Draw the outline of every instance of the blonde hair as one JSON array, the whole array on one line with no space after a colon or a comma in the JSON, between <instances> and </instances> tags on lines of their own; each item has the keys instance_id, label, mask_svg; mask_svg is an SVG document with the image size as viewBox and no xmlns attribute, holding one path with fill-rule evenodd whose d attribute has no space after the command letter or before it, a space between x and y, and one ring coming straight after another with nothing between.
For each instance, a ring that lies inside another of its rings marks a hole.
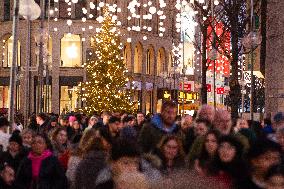
<instances>
[{"instance_id":1,"label":"blonde hair","mask_svg":"<svg viewBox=\"0 0 284 189\"><path fill-rule=\"evenodd\" d=\"M98 136L97 130L93 129L88 129L83 135L79 143L78 149L77 150L74 154L77 156L83 157L89 152L92 150L97 149L103 149L103 145L101 137Z\"/></svg>"}]
</instances>

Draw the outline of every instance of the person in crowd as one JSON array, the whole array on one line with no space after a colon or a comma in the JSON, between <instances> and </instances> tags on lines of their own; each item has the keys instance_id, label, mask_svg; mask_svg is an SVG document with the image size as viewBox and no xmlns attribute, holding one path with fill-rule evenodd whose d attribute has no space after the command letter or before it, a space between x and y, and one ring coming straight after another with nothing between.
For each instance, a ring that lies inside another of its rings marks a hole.
<instances>
[{"instance_id":1,"label":"person in crowd","mask_svg":"<svg viewBox=\"0 0 284 189\"><path fill-rule=\"evenodd\" d=\"M190 148L195 139L193 124L193 120L192 116L188 115L185 115L185 116L181 118L181 128L178 133L177 135L182 141L183 147L183 151L184 149L185 154L188 154Z\"/></svg>"},{"instance_id":2,"label":"person in crowd","mask_svg":"<svg viewBox=\"0 0 284 189\"><path fill-rule=\"evenodd\" d=\"M24 149L25 147L28 151L30 150L34 135L35 135L34 131L28 128L26 130L25 128L21 134L23 142Z\"/></svg>"},{"instance_id":3,"label":"person in crowd","mask_svg":"<svg viewBox=\"0 0 284 189\"><path fill-rule=\"evenodd\" d=\"M0 165L0 188L3 189L13 189L15 188L14 184L15 176L15 172L13 168L7 164L2 164L4 165Z\"/></svg>"},{"instance_id":4,"label":"person in crowd","mask_svg":"<svg viewBox=\"0 0 284 189\"><path fill-rule=\"evenodd\" d=\"M217 180L223 184L225 189L226 188L233 188L246 179L248 175L248 168L244 160L243 159L243 147L241 143L237 138L231 135L226 135L228 136L223 136L219 139L218 143L218 147L216 155L214 159L208 167L209 168L205 171L208 176L212 176L212 178Z\"/></svg>"},{"instance_id":5,"label":"person in crowd","mask_svg":"<svg viewBox=\"0 0 284 189\"><path fill-rule=\"evenodd\" d=\"M116 139L117 138L119 137L120 128L121 122L120 118L112 116L112 118L111 116L108 122L107 128L108 128L110 135L111 133L112 138Z\"/></svg>"},{"instance_id":6,"label":"person in crowd","mask_svg":"<svg viewBox=\"0 0 284 189\"><path fill-rule=\"evenodd\" d=\"M284 128L284 114L283 112L279 112L273 117L273 121L272 126L273 132L267 135L267 138L275 142L276 142L277 138L276 140L276 131L279 129Z\"/></svg>"},{"instance_id":7,"label":"person in crowd","mask_svg":"<svg viewBox=\"0 0 284 189\"><path fill-rule=\"evenodd\" d=\"M134 126L135 126L135 121L136 121L134 116L132 115L126 115L128 116L124 117L123 122L123 127L124 128L120 129L120 137L123 138L127 139L128 137L128 139L137 140L137 132Z\"/></svg>"},{"instance_id":8,"label":"person in crowd","mask_svg":"<svg viewBox=\"0 0 284 189\"><path fill-rule=\"evenodd\" d=\"M50 119L48 126L48 131L51 132L49 131L53 130L59 126L58 123L58 118L55 116L51 116Z\"/></svg>"},{"instance_id":9,"label":"person in crowd","mask_svg":"<svg viewBox=\"0 0 284 189\"><path fill-rule=\"evenodd\" d=\"M39 113L38 115L37 113L36 119L37 125L38 123L38 128L36 132L37 133L44 134L48 132L48 118L46 114L44 113Z\"/></svg>"},{"instance_id":10,"label":"person in crowd","mask_svg":"<svg viewBox=\"0 0 284 189\"><path fill-rule=\"evenodd\" d=\"M69 125L69 121L68 116L61 116L59 120L59 122L60 126L64 127L68 127Z\"/></svg>"},{"instance_id":11,"label":"person in crowd","mask_svg":"<svg viewBox=\"0 0 284 189\"><path fill-rule=\"evenodd\" d=\"M136 129L137 133L139 133L142 127L145 122L145 117L143 113L142 112L138 112L136 116L136 125L133 127Z\"/></svg>"},{"instance_id":12,"label":"person in crowd","mask_svg":"<svg viewBox=\"0 0 284 189\"><path fill-rule=\"evenodd\" d=\"M247 154L247 158L246 158L249 164L250 168L250 174L248 178L243 182L238 184L240 184L239 188L246 189L262 189L266 188L265 176L270 167L274 165L282 163L281 162L281 154L282 150L280 145L270 140L266 139L259 139L252 145Z\"/></svg>"},{"instance_id":13,"label":"person in crowd","mask_svg":"<svg viewBox=\"0 0 284 189\"><path fill-rule=\"evenodd\" d=\"M22 139L19 133L18 132L14 132L10 138L9 141L8 150L0 155L0 164L8 163L15 171L16 173L21 162L27 155L27 151L23 148Z\"/></svg>"},{"instance_id":14,"label":"person in crowd","mask_svg":"<svg viewBox=\"0 0 284 189\"><path fill-rule=\"evenodd\" d=\"M14 122L15 120L15 122L13 126L13 130L12 128L13 132L14 130L18 130L18 131L22 132L23 128L24 128L22 124L20 119L21 115L16 115L15 118Z\"/></svg>"},{"instance_id":15,"label":"person in crowd","mask_svg":"<svg viewBox=\"0 0 284 189\"><path fill-rule=\"evenodd\" d=\"M150 186L148 181L142 173L135 172L133 173L124 173L119 176L118 177L115 181L115 188L118 189L124 189L128 188L135 189L150 189Z\"/></svg>"},{"instance_id":16,"label":"person in crowd","mask_svg":"<svg viewBox=\"0 0 284 189\"><path fill-rule=\"evenodd\" d=\"M278 164L280 165L275 165L269 168L269 169L265 177L266 185L266 189L283 189L284 187L284 165L282 164Z\"/></svg>"},{"instance_id":17,"label":"person in crowd","mask_svg":"<svg viewBox=\"0 0 284 189\"><path fill-rule=\"evenodd\" d=\"M32 146L32 150L29 154L27 158L24 159L18 171L15 184L17 188L21 189L34 188L42 188L63 189L67 189L67 180L65 176L64 171L57 158L53 154L51 149L52 149L51 143L46 135L37 134L33 140Z\"/></svg>"},{"instance_id":18,"label":"person in crowd","mask_svg":"<svg viewBox=\"0 0 284 189\"><path fill-rule=\"evenodd\" d=\"M267 118L263 119L263 120L261 124L263 128L262 130L266 135L271 134L274 132L272 127L272 123L270 118Z\"/></svg>"},{"instance_id":19,"label":"person in crowd","mask_svg":"<svg viewBox=\"0 0 284 189\"><path fill-rule=\"evenodd\" d=\"M68 140L66 128L62 127L58 127L54 132L51 139L52 141L53 151L53 155L56 156L64 169L67 170L67 166L69 157L70 149L70 145Z\"/></svg>"},{"instance_id":20,"label":"person in crowd","mask_svg":"<svg viewBox=\"0 0 284 189\"><path fill-rule=\"evenodd\" d=\"M202 105L199 110L197 114L197 118L200 119L206 119L212 124L215 118L215 111L214 107L206 104L204 105Z\"/></svg>"},{"instance_id":21,"label":"person in crowd","mask_svg":"<svg viewBox=\"0 0 284 189\"><path fill-rule=\"evenodd\" d=\"M210 130L205 136L205 140L202 147L202 151L201 152L197 158L193 157L190 159L189 164L195 160L194 163L194 167L197 172L201 175L205 175L205 171L210 164L211 164L214 159L215 158L218 147L218 141L220 137L220 135L219 131L215 130Z\"/></svg>"},{"instance_id":22,"label":"person in crowd","mask_svg":"<svg viewBox=\"0 0 284 189\"><path fill-rule=\"evenodd\" d=\"M88 126L85 128L84 132L86 132L88 130L93 128L96 124L96 122L97 124L99 120L97 116L93 116L89 118L91 119L88 120Z\"/></svg>"},{"instance_id":23,"label":"person in crowd","mask_svg":"<svg viewBox=\"0 0 284 189\"><path fill-rule=\"evenodd\" d=\"M120 139L114 143L111 152L111 164L112 176L114 180L120 176L121 174L128 173L135 173L139 172L139 166L140 152L138 147L136 143L130 140Z\"/></svg>"},{"instance_id":24,"label":"person in crowd","mask_svg":"<svg viewBox=\"0 0 284 189\"><path fill-rule=\"evenodd\" d=\"M163 103L161 110L161 114L157 114L152 118L150 122L145 123L141 130L138 140L143 152L149 152L155 148L163 136L170 134L177 134L179 130L179 128L175 123L176 118L177 114L177 106L175 102L169 101L167 101Z\"/></svg>"},{"instance_id":25,"label":"person in crowd","mask_svg":"<svg viewBox=\"0 0 284 189\"><path fill-rule=\"evenodd\" d=\"M182 144L180 140L177 136L173 136L168 135L170 136L164 136L161 140L158 146L158 150L156 153L160 158L162 161L162 165L161 170L165 175L169 175L176 171L181 169L185 167L185 154L183 150Z\"/></svg>"},{"instance_id":26,"label":"person in crowd","mask_svg":"<svg viewBox=\"0 0 284 189\"><path fill-rule=\"evenodd\" d=\"M9 120L8 122L7 118L3 117L0 117L0 140L1 152L4 151L8 150L7 149L7 145L8 147L10 135L6 133L9 126Z\"/></svg>"},{"instance_id":27,"label":"person in crowd","mask_svg":"<svg viewBox=\"0 0 284 189\"><path fill-rule=\"evenodd\" d=\"M71 156L68 162L68 168L66 172L66 175L68 179L70 188L71 189L75 188L75 177L77 168L82 159L86 157L94 148L97 144L98 140L97 137L97 130L93 129L88 129L83 135L80 141L78 148L74 150L71 152Z\"/></svg>"},{"instance_id":28,"label":"person in crowd","mask_svg":"<svg viewBox=\"0 0 284 189\"><path fill-rule=\"evenodd\" d=\"M212 126L210 122L206 119L196 119L195 122L194 132L196 137L205 136L208 131L209 130L213 127Z\"/></svg>"},{"instance_id":29,"label":"person in crowd","mask_svg":"<svg viewBox=\"0 0 284 189\"><path fill-rule=\"evenodd\" d=\"M282 150L283 153L284 151L284 128L279 128L281 129L278 129L276 133L276 137L277 143L281 146Z\"/></svg>"},{"instance_id":30,"label":"person in crowd","mask_svg":"<svg viewBox=\"0 0 284 189\"><path fill-rule=\"evenodd\" d=\"M107 111L103 111L101 114L101 118L104 125L108 125L110 117L111 117L111 114Z\"/></svg>"},{"instance_id":31,"label":"person in crowd","mask_svg":"<svg viewBox=\"0 0 284 189\"><path fill-rule=\"evenodd\" d=\"M234 126L234 131L235 133L239 133L246 137L251 145L256 139L257 138L255 132L251 129L247 120L242 118L238 118L240 119L237 119L237 122L235 128ZM256 124L255 122L254 124Z\"/></svg>"},{"instance_id":32,"label":"person in crowd","mask_svg":"<svg viewBox=\"0 0 284 189\"><path fill-rule=\"evenodd\" d=\"M32 130L36 133L38 130L38 128L36 119L36 115L37 114L33 113L32 114L29 118L29 123L28 128Z\"/></svg>"},{"instance_id":33,"label":"person in crowd","mask_svg":"<svg viewBox=\"0 0 284 189\"><path fill-rule=\"evenodd\" d=\"M123 127L134 127L135 125L135 117L132 115L127 115L127 116L123 118L122 123L123 121Z\"/></svg>"},{"instance_id":34,"label":"person in crowd","mask_svg":"<svg viewBox=\"0 0 284 189\"><path fill-rule=\"evenodd\" d=\"M88 149L85 149L89 152L84 151L84 155L79 163L75 173L75 177L74 188L81 188L86 189L91 187L97 189L100 184L104 184L105 188L107 189L109 185L113 187L113 181L108 179L111 179L110 172L100 172L103 170L108 166L106 157L107 157L105 146L104 146L102 138L95 135L94 134L95 138L90 138L91 145L87 145ZM101 173L103 178L98 178ZM93 130L88 131L93 133Z\"/></svg>"}]
</instances>

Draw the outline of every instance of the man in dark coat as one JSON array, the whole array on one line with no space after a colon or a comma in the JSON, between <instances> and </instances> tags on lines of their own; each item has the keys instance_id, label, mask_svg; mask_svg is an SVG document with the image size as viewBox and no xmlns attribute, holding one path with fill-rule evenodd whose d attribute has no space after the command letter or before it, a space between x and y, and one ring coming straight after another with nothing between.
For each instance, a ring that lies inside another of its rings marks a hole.
<instances>
[{"instance_id":1,"label":"man in dark coat","mask_svg":"<svg viewBox=\"0 0 284 189\"><path fill-rule=\"evenodd\" d=\"M38 128L36 132L40 134L44 134L48 132L48 121L49 123L47 115L43 113L39 113L36 117L36 121L39 127Z\"/></svg>"},{"instance_id":2,"label":"man in dark coat","mask_svg":"<svg viewBox=\"0 0 284 189\"><path fill-rule=\"evenodd\" d=\"M149 152L155 148L160 141L163 136L170 134L175 134L178 132L179 128L175 123L176 118L177 114L177 106L175 102L169 101L167 101L162 105L161 114L157 114L147 123L145 123L140 132L140 134L138 140L143 152Z\"/></svg>"},{"instance_id":3,"label":"man in dark coat","mask_svg":"<svg viewBox=\"0 0 284 189\"><path fill-rule=\"evenodd\" d=\"M11 167L8 165L1 165L0 168L0 188L3 189L13 189L14 187L15 173L15 172L12 167Z\"/></svg>"}]
</instances>

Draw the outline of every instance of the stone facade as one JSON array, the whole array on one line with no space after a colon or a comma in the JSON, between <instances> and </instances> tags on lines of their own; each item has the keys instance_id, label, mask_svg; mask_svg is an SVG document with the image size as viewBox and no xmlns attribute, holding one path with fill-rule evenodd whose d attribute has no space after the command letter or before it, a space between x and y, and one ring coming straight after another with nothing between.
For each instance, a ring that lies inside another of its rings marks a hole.
<instances>
[{"instance_id":1,"label":"stone facade","mask_svg":"<svg viewBox=\"0 0 284 189\"><path fill-rule=\"evenodd\" d=\"M283 14L284 6L284 0L268 0L267 21L267 36L266 59L265 71L266 79L266 101L265 99L266 110L265 108L266 113L274 115L277 111L284 111L284 80L283 82L284 74L283 70L284 62L284 52L283 54L284 46L284 12Z\"/></svg>"},{"instance_id":2,"label":"stone facade","mask_svg":"<svg viewBox=\"0 0 284 189\"><path fill-rule=\"evenodd\" d=\"M166 31L163 37L159 37L157 29L158 23L158 19L152 19L153 32L141 32L127 31L127 27L131 26L127 21L127 7L128 1L118 1L118 6L122 8L122 12L118 15L122 23L121 32L122 30L122 41L127 48L124 52L127 56L126 64L129 71L132 75L135 81L141 82L141 110L146 113L146 96L149 92L146 91L146 83L152 83L153 87L150 92L152 95L151 106L153 106L152 112L156 112L157 100L157 92L158 88L166 87L170 87L169 84L165 84L164 80L157 71L160 63L164 69L159 71L169 71L170 66L172 44L173 40L178 39L178 35L172 31L173 24L175 17L175 9L171 6L167 6L165 13L167 17L164 23ZM82 65L86 60L86 51L91 47L90 40L96 29L89 29L90 24L95 28L99 24L94 20L88 20L84 23L79 19L75 19L72 11L73 23L71 27L67 27L66 20L59 17L57 22L51 19L49 23L50 31L50 36L52 40L52 57L50 75L52 79L51 92L52 90L51 101L51 108L50 112L60 113L60 77L65 76L80 77L86 80L84 68L78 67L61 67L61 40L65 34L70 33L79 35L86 40L82 42ZM2 0L0 3L0 47L4 46L4 40L6 40L12 35L12 20L4 20L4 4ZM22 18L19 22L19 39L21 46L20 52L21 60L21 67L24 67L26 63L27 41L27 21ZM31 28L31 66L37 66L36 44L34 38L38 34L40 25L40 20L32 21ZM35 112L36 108L35 83L35 78L38 73L32 71L30 74L30 112ZM24 104L25 84L24 77L19 77L20 95L20 107L19 111L21 112L25 109ZM153 61L151 64L152 73L146 74L147 64L147 56L149 49L152 53L151 58ZM0 65L0 78L9 78L9 68L5 68ZM140 61L142 64L142 73L134 73L134 67L138 65ZM24 71L19 68L19 76L24 75ZM127 38L132 38L131 43L127 43ZM138 60L135 63L135 56L138 52ZM58 28L58 31L54 32L53 28ZM147 40L143 40L143 36L147 36ZM0 56L0 62L2 62L3 56ZM83 26L87 31L82 31ZM43 24L47 27L47 21ZM0 81L0 87L4 83ZM90 11L90 6L86 8ZM142 9L141 14L144 14ZM139 46L139 48L134 47ZM11 7L12 9L12 0Z\"/></svg>"}]
</instances>

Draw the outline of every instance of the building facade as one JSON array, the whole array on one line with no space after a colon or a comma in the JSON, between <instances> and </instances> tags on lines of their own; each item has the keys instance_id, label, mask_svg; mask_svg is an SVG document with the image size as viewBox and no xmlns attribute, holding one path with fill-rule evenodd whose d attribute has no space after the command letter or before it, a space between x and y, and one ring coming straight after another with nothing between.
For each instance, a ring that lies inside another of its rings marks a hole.
<instances>
[{"instance_id":1,"label":"building facade","mask_svg":"<svg viewBox=\"0 0 284 189\"><path fill-rule=\"evenodd\" d=\"M83 0L76 3L69 1L59 0L51 1L49 12L51 16L49 20L45 19L44 24L45 31L40 31L40 19L31 22L31 28L30 33L32 37L28 39L28 35L27 20L20 18L19 23L18 56L17 60L18 64L17 81L16 109L21 112L28 108L30 113L38 111L40 101L44 112L50 112L59 113L73 111L82 106L77 92L79 83L86 81L85 71L82 65L86 63L92 52L92 45L95 41L93 37L99 24L96 18L102 14L101 10L96 9L101 1L87 0ZM149 7L142 6L142 2L149 3L145 0L141 2L141 7L136 7L137 15L135 19L129 19L131 12L128 10L129 0L121 1L110 0L103 3L116 3L121 8L121 12L117 12L118 18L121 22L122 41L124 45L123 53L125 64L133 78L133 84L137 86L135 93L134 99L138 101L138 109L145 113L154 113L158 110L159 111L165 90L170 90L178 89L179 82L178 78L180 74L172 74L171 70L175 67L175 61L172 55L172 46L173 42L178 41L180 37L175 28L175 22L176 10L173 6L169 6L172 1L167 1L167 6L162 9L167 18L161 21L156 13L151 20L146 20L142 19L143 15L148 11ZM9 85L10 67L12 60L12 26L13 0L0 1L0 46L2 51L0 55L0 108L3 110L9 108L9 101L8 97ZM39 57L39 40L41 33L45 41L44 71L43 86L41 100L38 99L39 87L38 73ZM25 83L25 67L26 63L30 63L29 90L29 104L25 105L24 101L26 88ZM145 26L152 28L147 31L129 31L132 26ZM27 54L28 44L30 44L31 53L29 62ZM161 25L166 29L159 37ZM154 6L159 6L159 0L152 1ZM72 20L72 25L66 23L67 20ZM36 0L37 3L40 4L40 0ZM163 96L159 95L162 90Z\"/></svg>"}]
</instances>

